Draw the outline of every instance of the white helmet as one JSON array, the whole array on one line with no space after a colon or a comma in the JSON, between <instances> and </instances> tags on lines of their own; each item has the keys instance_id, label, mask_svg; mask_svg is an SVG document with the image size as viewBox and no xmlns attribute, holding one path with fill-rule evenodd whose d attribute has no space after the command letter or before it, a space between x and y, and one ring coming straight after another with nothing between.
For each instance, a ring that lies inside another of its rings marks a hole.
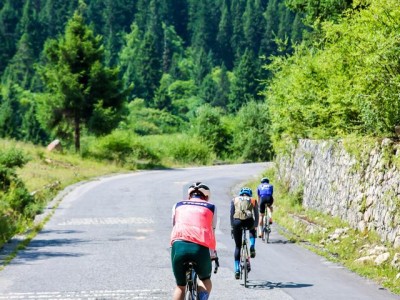
<instances>
[{"instance_id":1,"label":"white helmet","mask_svg":"<svg viewBox=\"0 0 400 300\"><path fill-rule=\"evenodd\" d=\"M208 186L200 182L196 182L196 183L191 184L188 189L188 196L190 197L192 193L198 192L199 193L203 195L204 197L209 198L210 198L210 190Z\"/></svg>"}]
</instances>

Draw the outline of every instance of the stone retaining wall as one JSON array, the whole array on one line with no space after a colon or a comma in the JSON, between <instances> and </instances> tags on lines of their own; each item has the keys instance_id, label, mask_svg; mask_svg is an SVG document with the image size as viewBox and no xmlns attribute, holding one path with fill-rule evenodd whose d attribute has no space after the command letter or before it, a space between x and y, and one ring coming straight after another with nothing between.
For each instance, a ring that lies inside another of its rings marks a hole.
<instances>
[{"instance_id":1,"label":"stone retaining wall","mask_svg":"<svg viewBox=\"0 0 400 300\"><path fill-rule=\"evenodd\" d=\"M344 219L349 222L351 226L361 231L374 230L386 241L390 243L395 247L400 247L400 171L390 159L400 157L400 151L399 146L388 139L386 139L363 155L362 161L349 154L345 149L342 142L305 140L300 140L296 148L292 151L291 156L280 156L277 160L277 165L279 180L284 180L288 185L291 192L303 192L303 207L310 208Z\"/></svg>"}]
</instances>

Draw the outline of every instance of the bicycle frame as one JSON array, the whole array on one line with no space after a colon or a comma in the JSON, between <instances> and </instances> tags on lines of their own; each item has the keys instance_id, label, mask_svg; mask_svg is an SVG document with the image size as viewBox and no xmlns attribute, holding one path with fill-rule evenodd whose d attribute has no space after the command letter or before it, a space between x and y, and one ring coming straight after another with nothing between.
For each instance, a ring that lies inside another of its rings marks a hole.
<instances>
[{"instance_id":1,"label":"bicycle frame","mask_svg":"<svg viewBox=\"0 0 400 300\"><path fill-rule=\"evenodd\" d=\"M266 243L269 243L269 236L271 231L271 227L269 223L270 218L271 216L270 212L270 208L267 206L266 205L265 212L263 219L263 223L264 223L262 231L262 241Z\"/></svg>"},{"instance_id":2,"label":"bicycle frame","mask_svg":"<svg viewBox=\"0 0 400 300\"><path fill-rule=\"evenodd\" d=\"M247 240L247 233L248 229L243 227L242 232L242 243L240 261L240 278L243 279L243 283L245 287L247 287L248 271L248 266L250 258L248 249Z\"/></svg>"},{"instance_id":3,"label":"bicycle frame","mask_svg":"<svg viewBox=\"0 0 400 300\"><path fill-rule=\"evenodd\" d=\"M186 282L185 295L184 299L187 300L197 300L198 294L197 275L194 268L194 264L193 262L189 262L188 264L188 268L186 272Z\"/></svg>"},{"instance_id":4,"label":"bicycle frame","mask_svg":"<svg viewBox=\"0 0 400 300\"><path fill-rule=\"evenodd\" d=\"M198 280L197 274L194 267L195 263L191 262L188 263L188 268L186 272L186 285L185 289L184 298L186 300L197 300L198 298L198 287L197 278ZM218 270L219 266L219 260L217 256L214 260L213 258L214 264L215 262L214 274L216 274Z\"/></svg>"}]
</instances>

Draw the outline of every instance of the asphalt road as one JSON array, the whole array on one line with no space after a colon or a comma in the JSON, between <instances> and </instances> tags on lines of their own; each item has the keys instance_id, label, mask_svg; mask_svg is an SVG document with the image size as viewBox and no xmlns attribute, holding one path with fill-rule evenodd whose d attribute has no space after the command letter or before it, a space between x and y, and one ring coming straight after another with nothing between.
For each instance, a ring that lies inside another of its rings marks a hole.
<instances>
[{"instance_id":1,"label":"asphalt road","mask_svg":"<svg viewBox=\"0 0 400 300\"><path fill-rule=\"evenodd\" d=\"M268 167L268 163L260 163L154 171L148 171L103 178L75 186L64 191L65 196L41 232L0 273L0 300L5 299L171 299L174 283L170 262L169 236L171 231L171 209L174 203L185 197L186 188L192 181L203 181L211 187L211 201L217 205L219 219L217 231L218 251L221 265L217 275L213 275L213 290L210 299L319 299L372 299L376 300L400 299L377 285L354 274L338 265L329 262L298 245L292 244L278 234L274 224L270 244L264 244L257 238L257 257L251 261L252 270L249 274L249 288L245 288L240 281L234 280L233 267L233 241L230 236L229 207L233 193L237 193L242 183L248 180L261 177L261 173Z\"/></svg>"}]
</instances>

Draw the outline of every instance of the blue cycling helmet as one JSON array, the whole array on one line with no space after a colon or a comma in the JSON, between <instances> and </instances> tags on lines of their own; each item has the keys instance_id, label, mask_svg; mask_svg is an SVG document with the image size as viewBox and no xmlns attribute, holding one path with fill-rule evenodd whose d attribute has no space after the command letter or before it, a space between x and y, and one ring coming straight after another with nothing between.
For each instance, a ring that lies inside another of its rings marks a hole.
<instances>
[{"instance_id":1,"label":"blue cycling helmet","mask_svg":"<svg viewBox=\"0 0 400 300\"><path fill-rule=\"evenodd\" d=\"M261 183L269 183L269 179L266 177L265 177L261 179Z\"/></svg>"},{"instance_id":2,"label":"blue cycling helmet","mask_svg":"<svg viewBox=\"0 0 400 300\"><path fill-rule=\"evenodd\" d=\"M250 197L252 197L252 190L248 187L243 187L240 191L239 196L248 195Z\"/></svg>"}]
</instances>

